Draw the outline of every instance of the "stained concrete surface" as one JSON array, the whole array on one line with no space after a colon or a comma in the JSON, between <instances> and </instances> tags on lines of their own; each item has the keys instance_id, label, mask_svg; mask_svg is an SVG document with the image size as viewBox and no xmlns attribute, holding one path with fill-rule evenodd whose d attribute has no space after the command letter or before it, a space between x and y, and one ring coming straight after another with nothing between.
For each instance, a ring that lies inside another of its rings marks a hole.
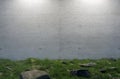
<instances>
[{"instance_id":1,"label":"stained concrete surface","mask_svg":"<svg viewBox=\"0 0 120 79\"><path fill-rule=\"evenodd\" d=\"M120 56L120 0L0 0L0 58L19 59L24 59L29 57L44 58L49 58L53 59L60 58L65 58L69 59L73 58L77 58L81 59L86 58L99 58L110 57L119 58Z\"/></svg>"}]
</instances>

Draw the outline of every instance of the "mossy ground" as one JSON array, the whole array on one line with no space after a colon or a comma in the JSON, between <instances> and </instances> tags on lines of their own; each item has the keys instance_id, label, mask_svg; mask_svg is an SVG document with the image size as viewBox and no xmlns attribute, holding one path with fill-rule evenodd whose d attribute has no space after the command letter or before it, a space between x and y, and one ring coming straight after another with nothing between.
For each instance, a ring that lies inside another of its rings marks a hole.
<instances>
[{"instance_id":1,"label":"mossy ground","mask_svg":"<svg viewBox=\"0 0 120 79\"><path fill-rule=\"evenodd\" d=\"M17 61L13 61L5 59L0 59L0 70L1 76L0 74L0 79L19 79L19 77L20 73L26 70L37 69L44 70L50 74L51 79L113 79L113 77L117 79L120 79L120 59L118 59L115 61L108 59L101 59L93 60L87 59L81 60L77 59L69 60L61 59L63 60L54 60L44 59L44 60L33 58L29 58L29 59ZM91 73L91 77L87 78L83 77L71 76L69 72L71 71L69 70L75 70L78 69L88 69ZM108 68L111 67L117 67L117 70L110 71L106 73L101 73L99 70L103 68ZM81 67L80 68L80 64L88 63L91 62L96 63L96 66L87 68Z\"/></svg>"}]
</instances>

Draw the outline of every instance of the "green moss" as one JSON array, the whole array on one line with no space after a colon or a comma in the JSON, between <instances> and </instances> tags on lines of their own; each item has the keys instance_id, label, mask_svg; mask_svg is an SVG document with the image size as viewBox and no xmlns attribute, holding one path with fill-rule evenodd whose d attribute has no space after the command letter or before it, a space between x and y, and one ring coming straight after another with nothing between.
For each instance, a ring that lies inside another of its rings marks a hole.
<instances>
[{"instance_id":1,"label":"green moss","mask_svg":"<svg viewBox=\"0 0 120 79\"><path fill-rule=\"evenodd\" d=\"M19 79L19 76L21 72L26 70L37 69L44 70L49 73L52 79L112 79L112 77L115 77L120 78L120 59L118 59L115 61L114 61L107 59L90 60L90 59L79 60L79 59L68 60L64 59L60 60L61 59L57 60L52 60L46 59L42 60L34 58L29 58L29 59L18 61L13 61L6 59L0 59L0 73L2 73L2 75L0 75L0 79ZM82 77L71 76L69 72L71 71L69 70L73 70L75 69L88 69L90 71L92 76L90 78L86 78ZM106 73L101 73L99 70L102 68L108 68L110 67L117 67L118 69L114 71L110 71ZM98 64L97 65L93 67L85 68L78 66L81 64L88 63L91 62Z\"/></svg>"}]
</instances>

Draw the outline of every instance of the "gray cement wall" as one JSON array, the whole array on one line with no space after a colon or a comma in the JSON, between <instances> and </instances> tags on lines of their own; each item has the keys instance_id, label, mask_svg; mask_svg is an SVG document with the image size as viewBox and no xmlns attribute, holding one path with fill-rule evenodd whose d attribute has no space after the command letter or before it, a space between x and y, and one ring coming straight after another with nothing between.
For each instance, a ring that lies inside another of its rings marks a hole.
<instances>
[{"instance_id":1,"label":"gray cement wall","mask_svg":"<svg viewBox=\"0 0 120 79\"><path fill-rule=\"evenodd\" d=\"M119 58L120 56L120 0L0 0L0 58L18 59L22 59L30 57L45 58L50 58L54 59L59 58L70 58L68 59L75 58L97 58L110 57Z\"/></svg>"}]
</instances>

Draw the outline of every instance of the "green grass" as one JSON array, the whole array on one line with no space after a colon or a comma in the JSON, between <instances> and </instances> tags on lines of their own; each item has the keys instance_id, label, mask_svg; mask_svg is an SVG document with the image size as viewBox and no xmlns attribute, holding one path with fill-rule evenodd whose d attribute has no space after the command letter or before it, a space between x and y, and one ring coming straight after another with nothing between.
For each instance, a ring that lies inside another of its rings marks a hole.
<instances>
[{"instance_id":1,"label":"green grass","mask_svg":"<svg viewBox=\"0 0 120 79\"><path fill-rule=\"evenodd\" d=\"M91 59L77 60L79 59L67 60L64 59L60 60L52 60L46 59L42 60L34 58L29 58L29 59L17 61L13 61L5 59L0 59L0 73L2 73L2 75L0 75L0 79L19 79L19 76L21 72L27 70L36 69L43 70L49 73L51 78L54 79L113 79L113 77L117 77L115 78L120 79L120 59L117 59L117 61L114 61L107 59L89 60ZM71 76L69 72L70 70L74 70L76 69L88 69L91 73L91 77L89 78L81 77ZM110 67L116 67L119 69L112 71L110 71L106 73L101 73L99 70L102 68L108 68ZM93 62L97 64L96 66L87 68L82 67L78 66L81 64L88 63L91 62ZM65 64L62 63L65 62Z\"/></svg>"}]
</instances>

